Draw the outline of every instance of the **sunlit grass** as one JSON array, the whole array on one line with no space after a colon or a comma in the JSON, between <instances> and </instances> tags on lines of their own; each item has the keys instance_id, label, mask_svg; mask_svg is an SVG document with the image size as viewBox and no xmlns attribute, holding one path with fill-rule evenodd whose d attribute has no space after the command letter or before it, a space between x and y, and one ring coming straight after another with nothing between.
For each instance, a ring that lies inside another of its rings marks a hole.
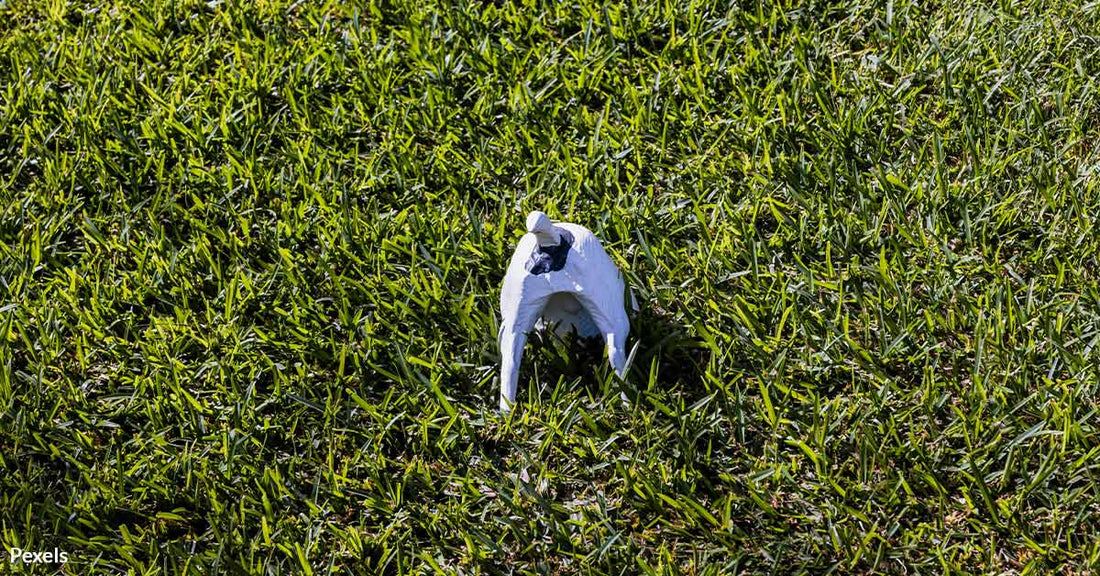
<instances>
[{"instance_id":1,"label":"sunlit grass","mask_svg":"<svg viewBox=\"0 0 1100 576\"><path fill-rule=\"evenodd\" d=\"M1100 564L1100 262L1100 80L1100 5L1068 2L866 2L751 4L386 3L358 8L337 2L0 2L0 545L69 552L71 574L509 573L678 574L776 573L1008 574L1089 573ZM518 408L507 420L496 415L497 289L528 210L591 227L624 271L640 304L629 344L640 343L626 387L634 402L626 408L599 348L534 337L524 362Z\"/></svg>"}]
</instances>

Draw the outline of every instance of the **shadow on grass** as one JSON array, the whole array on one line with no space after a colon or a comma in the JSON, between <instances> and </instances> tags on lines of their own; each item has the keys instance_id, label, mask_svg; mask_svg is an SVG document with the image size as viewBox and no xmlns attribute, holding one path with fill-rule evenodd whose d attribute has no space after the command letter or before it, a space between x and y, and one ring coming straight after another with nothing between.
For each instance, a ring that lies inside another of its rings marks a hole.
<instances>
[{"instance_id":1,"label":"shadow on grass","mask_svg":"<svg viewBox=\"0 0 1100 576\"><path fill-rule=\"evenodd\" d=\"M676 389L690 394L703 393L705 373L709 352L704 343L694 335L690 326L674 322L650 309L642 309L631 317L631 332L627 342L628 354L636 348L629 370L625 392L632 401L636 401L641 393L651 388ZM604 384L611 379L611 367L607 357L605 343L601 337L581 338L572 333L562 337L547 331L537 331L530 334L521 372L521 393L542 391L545 396L551 388L555 394L562 392L555 387L566 386L565 392L581 389L597 396L607 391ZM657 372L650 375L655 363Z\"/></svg>"}]
</instances>

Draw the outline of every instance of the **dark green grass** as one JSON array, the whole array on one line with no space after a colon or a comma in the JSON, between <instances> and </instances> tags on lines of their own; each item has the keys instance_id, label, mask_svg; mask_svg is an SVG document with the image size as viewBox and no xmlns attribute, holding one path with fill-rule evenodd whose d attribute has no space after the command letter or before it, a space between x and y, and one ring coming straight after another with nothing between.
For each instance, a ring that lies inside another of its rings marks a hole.
<instances>
[{"instance_id":1,"label":"dark green grass","mask_svg":"<svg viewBox=\"0 0 1100 576\"><path fill-rule=\"evenodd\" d=\"M156 2L0 2L0 545L70 552L69 574L726 573L1083 574L1100 567L1100 231L1100 5L1071 2L858 2L772 4L416 3ZM518 410L504 421L495 413L497 287L528 210L590 226L624 270L640 302L630 344L640 343L627 388L635 403L624 409L600 348L535 339L524 362ZM6 563L0 573L33 571Z\"/></svg>"}]
</instances>

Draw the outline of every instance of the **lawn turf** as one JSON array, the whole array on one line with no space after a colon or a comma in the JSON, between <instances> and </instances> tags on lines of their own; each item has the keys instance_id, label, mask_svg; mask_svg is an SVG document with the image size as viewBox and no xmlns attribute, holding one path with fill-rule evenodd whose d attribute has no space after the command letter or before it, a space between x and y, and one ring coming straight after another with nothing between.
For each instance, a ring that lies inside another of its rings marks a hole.
<instances>
[{"instance_id":1,"label":"lawn turf","mask_svg":"<svg viewBox=\"0 0 1100 576\"><path fill-rule=\"evenodd\" d=\"M1010 574L1087 573L1100 567L1100 231L1100 3L1000 2L508 2L91 2L0 0L0 546L0 572L91 574L570 574ZM626 274L640 305L628 346L639 345L625 388L635 401L626 408L599 346L534 337L524 360L517 411L504 420L495 412L499 282L529 210L591 227ZM28 568L7 563L7 548L68 551L69 564Z\"/></svg>"}]
</instances>

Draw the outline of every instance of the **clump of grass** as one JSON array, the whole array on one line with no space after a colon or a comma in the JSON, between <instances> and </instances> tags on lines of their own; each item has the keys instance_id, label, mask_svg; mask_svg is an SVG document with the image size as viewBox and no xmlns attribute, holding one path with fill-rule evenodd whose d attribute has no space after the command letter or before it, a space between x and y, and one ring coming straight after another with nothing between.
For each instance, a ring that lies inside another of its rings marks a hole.
<instances>
[{"instance_id":1,"label":"clump of grass","mask_svg":"<svg viewBox=\"0 0 1100 576\"><path fill-rule=\"evenodd\" d=\"M599 4L246 2L12 2L0 3L0 536L3 547L69 551L65 573L934 573L1087 573L1100 563L1097 462L1100 335L1098 89L1100 8L1072 3L917 3ZM627 386L635 402L625 409L598 349L537 341L525 363L520 408L506 420L495 414L496 287L530 208L592 227L624 270L642 305L630 341L641 343Z\"/></svg>"}]
</instances>

